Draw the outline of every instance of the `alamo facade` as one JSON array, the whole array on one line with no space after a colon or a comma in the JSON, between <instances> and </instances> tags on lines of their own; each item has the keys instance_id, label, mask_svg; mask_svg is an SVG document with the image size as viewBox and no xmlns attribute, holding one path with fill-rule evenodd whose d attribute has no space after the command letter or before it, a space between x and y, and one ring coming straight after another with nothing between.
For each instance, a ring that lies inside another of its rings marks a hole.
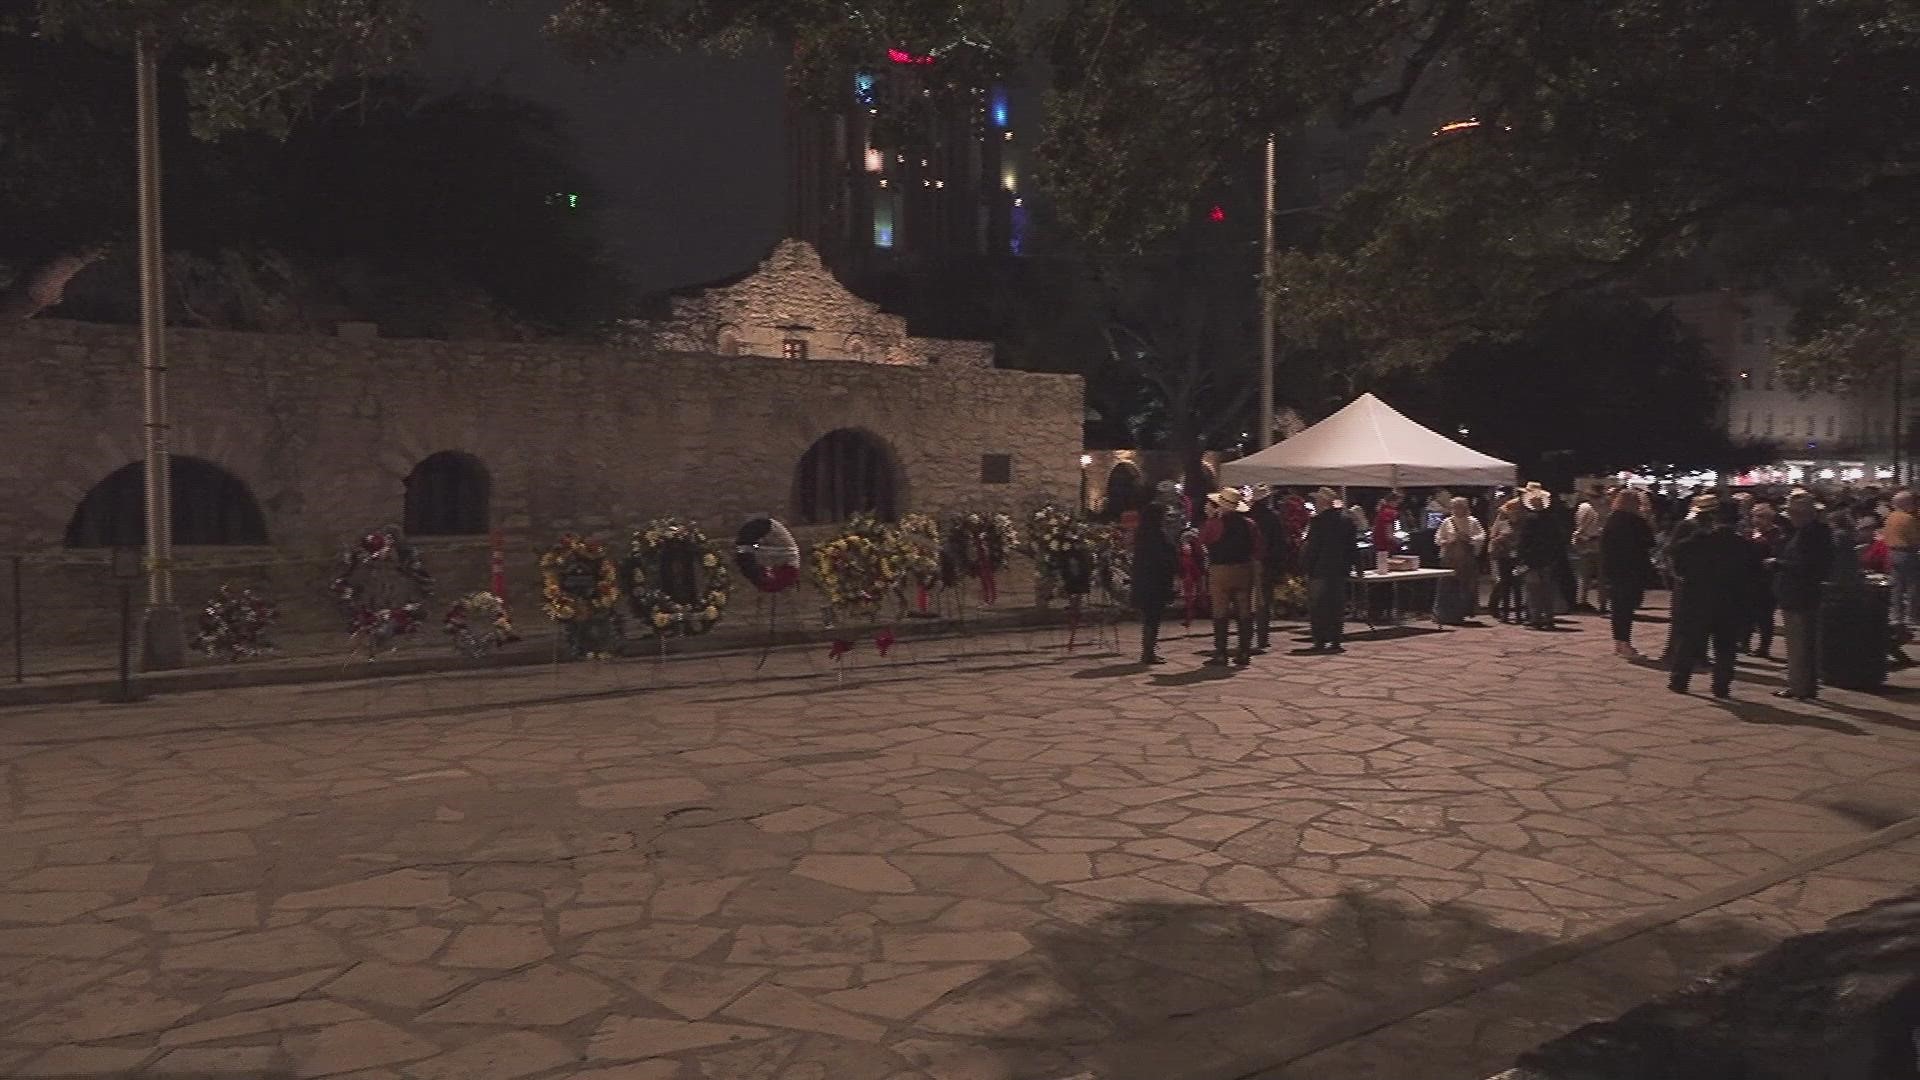
<instances>
[{"instance_id":1,"label":"alamo facade","mask_svg":"<svg viewBox=\"0 0 1920 1080\"><path fill-rule=\"evenodd\" d=\"M594 533L616 543L653 516L690 516L718 540L758 513L822 527L858 511L1018 510L1075 497L1084 398L1079 377L995 369L991 345L910 337L904 322L845 291L804 243L786 240L754 271L727 285L677 299L667 320L627 323L609 344L451 342L383 339L359 326L329 338L178 329L168 331L177 561L256 555L262 561L313 560L312 581L275 570L270 583L290 608L302 589L319 590L325 557L359 530L394 522L423 543L444 595L486 587L484 536L504 532L515 594L530 586L536 553L564 531ZM141 542L142 402L136 329L42 319L0 333L0 548L62 571L35 572L32 593L63 591L69 605L107 608L99 570L74 571L73 557ZM217 582L245 576L182 572L175 592L189 614ZM43 632L66 637L88 618L47 619L50 601L35 595L27 620Z\"/></svg>"}]
</instances>

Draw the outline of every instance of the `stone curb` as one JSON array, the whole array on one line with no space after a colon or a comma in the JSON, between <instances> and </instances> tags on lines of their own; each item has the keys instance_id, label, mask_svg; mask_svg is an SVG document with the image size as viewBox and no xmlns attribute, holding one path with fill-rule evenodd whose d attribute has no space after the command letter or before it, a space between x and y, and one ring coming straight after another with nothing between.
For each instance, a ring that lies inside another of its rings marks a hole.
<instances>
[{"instance_id":1,"label":"stone curb","mask_svg":"<svg viewBox=\"0 0 1920 1080\"><path fill-rule=\"evenodd\" d=\"M1785 863L1776 868L1652 910L1496 964L1442 986L1420 991L1311 1032L1277 1058L1255 1067L1214 1074L1211 1080L1261 1080L1293 1062L1508 982L1528 977L1632 938L1893 843L1920 835L1920 814L1856 839ZM1553 1080L1534 1072L1513 1068L1488 1080Z\"/></svg>"},{"instance_id":2,"label":"stone curb","mask_svg":"<svg viewBox=\"0 0 1920 1080\"><path fill-rule=\"evenodd\" d=\"M148 695L250 687L353 681L442 672L507 669L555 663L551 639L544 637L524 641L477 662L448 651L426 655L385 657L370 661L306 660L273 666L240 664L137 674L132 682L137 691ZM1021 608L968 619L903 619L889 625L900 639L935 640L1024 629L1066 626L1066 612L1060 609ZM118 691L117 675L38 684L0 686L0 708L101 701ZM761 644L745 644L733 635L674 639L667 656L753 654L766 647ZM771 650L781 652L824 646L834 640L837 632L806 630L777 635ZM644 640L623 642L616 654L626 658L650 658L658 655L657 646ZM871 636L872 628L846 628L853 637Z\"/></svg>"}]
</instances>

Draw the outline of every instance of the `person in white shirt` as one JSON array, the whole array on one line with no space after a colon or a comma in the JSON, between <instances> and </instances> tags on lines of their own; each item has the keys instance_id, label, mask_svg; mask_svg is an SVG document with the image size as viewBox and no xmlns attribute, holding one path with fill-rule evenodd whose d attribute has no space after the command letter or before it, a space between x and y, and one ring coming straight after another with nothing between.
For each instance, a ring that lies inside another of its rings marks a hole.
<instances>
[{"instance_id":1,"label":"person in white shirt","mask_svg":"<svg viewBox=\"0 0 1920 1080\"><path fill-rule=\"evenodd\" d=\"M1588 600L1591 593L1604 604L1606 593L1600 586L1600 538L1606 517L1601 494L1596 488L1585 491L1576 511L1570 542L1570 554L1575 572L1576 588L1575 609L1595 610Z\"/></svg>"},{"instance_id":2,"label":"person in white shirt","mask_svg":"<svg viewBox=\"0 0 1920 1080\"><path fill-rule=\"evenodd\" d=\"M1471 515L1471 505L1468 499L1456 497L1450 500L1449 515L1442 520L1435 534L1435 544L1444 566L1454 571L1452 580L1442 579L1442 587L1436 594L1435 621L1442 624L1456 625L1477 614L1480 580L1480 557L1486 546L1488 535L1481 523Z\"/></svg>"}]
</instances>

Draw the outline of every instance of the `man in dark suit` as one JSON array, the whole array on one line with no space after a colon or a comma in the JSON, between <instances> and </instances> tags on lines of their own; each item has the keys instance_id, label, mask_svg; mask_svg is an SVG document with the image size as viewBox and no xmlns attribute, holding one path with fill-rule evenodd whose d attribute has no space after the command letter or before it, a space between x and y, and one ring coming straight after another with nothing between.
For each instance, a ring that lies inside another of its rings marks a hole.
<instances>
[{"instance_id":1,"label":"man in dark suit","mask_svg":"<svg viewBox=\"0 0 1920 1080\"><path fill-rule=\"evenodd\" d=\"M1704 523L1674 545L1670 556L1675 572L1686 584L1688 604L1673 611L1674 643L1669 688L1676 693L1686 693L1695 661L1712 642L1712 693L1715 698L1729 698L1735 669L1735 653L1751 609L1758 549L1734 529L1740 513L1736 505L1728 501L1715 507Z\"/></svg>"},{"instance_id":2,"label":"man in dark suit","mask_svg":"<svg viewBox=\"0 0 1920 1080\"><path fill-rule=\"evenodd\" d=\"M1344 652L1342 642L1347 600L1347 583L1352 567L1359 532L1347 514L1335 509L1335 492L1323 486L1313 494L1315 513L1308 525L1302 560L1303 569L1307 577L1310 629L1313 652Z\"/></svg>"}]
</instances>

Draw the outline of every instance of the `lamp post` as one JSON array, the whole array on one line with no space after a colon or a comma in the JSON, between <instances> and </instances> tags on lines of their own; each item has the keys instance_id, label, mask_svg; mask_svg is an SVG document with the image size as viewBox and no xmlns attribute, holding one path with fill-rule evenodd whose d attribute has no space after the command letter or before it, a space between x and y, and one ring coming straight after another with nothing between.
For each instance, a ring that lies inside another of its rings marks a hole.
<instances>
[{"instance_id":1,"label":"lamp post","mask_svg":"<svg viewBox=\"0 0 1920 1080\"><path fill-rule=\"evenodd\" d=\"M1093 461L1092 455L1084 453L1079 458L1080 470L1079 506L1083 514L1090 512L1088 471Z\"/></svg>"},{"instance_id":2,"label":"lamp post","mask_svg":"<svg viewBox=\"0 0 1920 1080\"><path fill-rule=\"evenodd\" d=\"M1273 292L1276 204L1276 142L1274 134L1268 133L1265 144L1265 169L1261 290L1261 362L1254 450L1262 450L1271 445L1274 419L1274 348L1275 318Z\"/></svg>"},{"instance_id":3,"label":"lamp post","mask_svg":"<svg viewBox=\"0 0 1920 1080\"><path fill-rule=\"evenodd\" d=\"M161 203L156 48L150 34L141 33L136 41L136 131L139 270L140 286L140 342L143 377L145 526L147 605L143 618L141 668L145 671L175 669L184 665L184 644L180 615L174 605L171 552L170 458L164 339L164 275L160 207Z\"/></svg>"}]
</instances>

